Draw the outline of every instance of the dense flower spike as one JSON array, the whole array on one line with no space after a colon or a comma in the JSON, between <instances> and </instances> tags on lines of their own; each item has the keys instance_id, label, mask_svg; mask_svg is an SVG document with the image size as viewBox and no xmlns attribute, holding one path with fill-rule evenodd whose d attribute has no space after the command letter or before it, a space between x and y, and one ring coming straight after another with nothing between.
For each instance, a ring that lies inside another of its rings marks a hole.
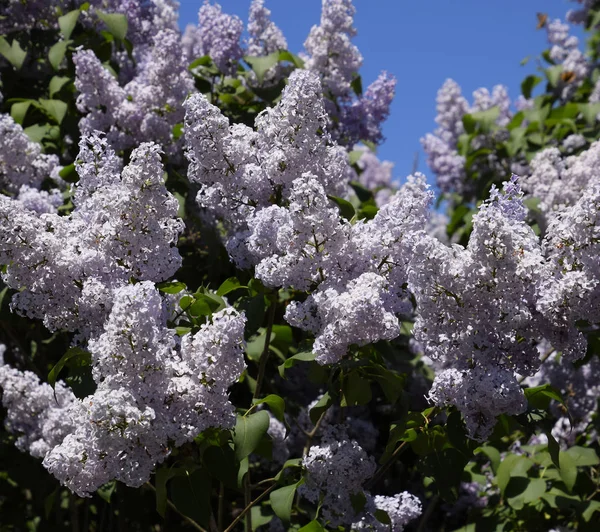
<instances>
[{"instance_id":1,"label":"dense flower spike","mask_svg":"<svg viewBox=\"0 0 600 532\"><path fill-rule=\"evenodd\" d=\"M217 3L211 5L210 0L205 0L198 13L199 24L197 28L191 27L186 30L188 38L188 49L191 49L192 55L187 55L190 60L204 56L209 56L222 73L232 75L237 67L237 62L242 58L243 52L240 41L244 27L242 21L236 16L223 13L221 6Z\"/></svg>"},{"instance_id":2,"label":"dense flower spike","mask_svg":"<svg viewBox=\"0 0 600 532\"><path fill-rule=\"evenodd\" d=\"M466 249L456 246L450 248L431 237L424 238L417 246L409 277L409 285L415 295L419 310L414 331L415 338L423 344L426 354L453 369L437 376L430 396L437 404L454 404L465 414L471 435L480 439L488 438L495 422L494 416L506 408L507 412L516 413L524 407L522 394L513 374L532 375L539 366L537 345L545 336L572 359L583 356L581 335L571 326L552 323L541 315L536 307L542 298L540 291L551 275L544 265L541 247L536 236L523 220L526 213L519 184L514 176L504 187L503 193L494 190L474 218L474 229ZM493 403L472 392L480 388L497 395ZM491 404L495 404L494 411L488 411Z\"/></svg>"},{"instance_id":3,"label":"dense flower spike","mask_svg":"<svg viewBox=\"0 0 600 532\"><path fill-rule=\"evenodd\" d=\"M122 87L91 50L81 50L72 57L76 67L75 85L79 93L76 106L84 115L80 122L82 133L91 134L95 131L105 132L112 147L118 151L131 148L143 141L159 142L171 154L175 153L173 127L183 120L184 112L182 105L187 95L193 91L193 82L185 64L179 37L174 31L164 30L157 33L138 61L134 78Z\"/></svg>"},{"instance_id":4,"label":"dense flower spike","mask_svg":"<svg viewBox=\"0 0 600 532\"><path fill-rule=\"evenodd\" d=\"M115 290L112 311L101 335L89 341L88 348L92 355L94 378L98 386L95 393L74 405L73 411L77 417L73 430L44 456L44 464L59 480L81 496L85 496L110 480L115 478L135 488L147 481L155 466L169 455L171 441L178 447L209 427L231 428L235 420L233 405L228 401L227 388L238 379L245 367L243 359L243 332L246 318L230 308L220 311L194 335L183 336L179 350L174 332L166 328L163 300L151 282L143 282Z\"/></svg>"},{"instance_id":5,"label":"dense flower spike","mask_svg":"<svg viewBox=\"0 0 600 532\"><path fill-rule=\"evenodd\" d=\"M23 130L23 128L8 115L2 114L0 118L0 187L5 188L9 191L17 192L23 184L38 190L44 179L52 177L56 178L60 169L58 156L42 154L42 148L37 142L32 142Z\"/></svg>"},{"instance_id":6,"label":"dense flower spike","mask_svg":"<svg viewBox=\"0 0 600 532\"><path fill-rule=\"evenodd\" d=\"M248 55L253 56L265 56L277 51L287 49L287 41L282 32L270 18L271 12L264 5L264 0L252 0L249 13L248 28L249 37L247 51Z\"/></svg>"},{"instance_id":7,"label":"dense flower spike","mask_svg":"<svg viewBox=\"0 0 600 532\"><path fill-rule=\"evenodd\" d=\"M9 286L20 290L13 298L12 305L15 310L30 317L41 318L50 330L64 329L77 331L85 338L102 325L111 303L110 290L128 282L131 277L159 281L167 279L178 269L181 260L175 244L183 226L177 217L178 203L164 188L159 147L145 143L132 153L130 162L119 175L119 161L100 136L82 137L78 167L81 179L73 197L77 207L68 218L46 213L42 215L23 209L22 204L0 195L0 217L3 221L0 231L0 262L8 267L2 278Z\"/></svg>"}]
</instances>

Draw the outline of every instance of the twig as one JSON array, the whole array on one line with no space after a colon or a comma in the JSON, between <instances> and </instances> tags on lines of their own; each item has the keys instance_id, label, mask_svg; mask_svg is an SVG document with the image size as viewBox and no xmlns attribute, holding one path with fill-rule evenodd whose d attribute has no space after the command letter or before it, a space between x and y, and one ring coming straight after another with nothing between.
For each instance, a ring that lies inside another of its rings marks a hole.
<instances>
[{"instance_id":1,"label":"twig","mask_svg":"<svg viewBox=\"0 0 600 532\"><path fill-rule=\"evenodd\" d=\"M248 504L233 521L223 532L231 532L235 526L251 509L255 505L259 502L274 489L278 485L275 483L266 490L260 495Z\"/></svg>"},{"instance_id":2,"label":"twig","mask_svg":"<svg viewBox=\"0 0 600 532\"><path fill-rule=\"evenodd\" d=\"M386 463L382 465L372 478L366 483L365 487L370 488L374 486L383 476L391 466L401 453L407 444L407 441L403 441L401 445L395 450Z\"/></svg>"},{"instance_id":3,"label":"twig","mask_svg":"<svg viewBox=\"0 0 600 532\"><path fill-rule=\"evenodd\" d=\"M188 523L197 530L201 532L207 532L207 530L205 529L195 521L187 516L180 512L174 504L167 498L166 499L167 505ZM156 493L156 488L149 482L146 482L145 485L151 488Z\"/></svg>"},{"instance_id":4,"label":"twig","mask_svg":"<svg viewBox=\"0 0 600 532\"><path fill-rule=\"evenodd\" d=\"M267 327L264 348L259 361L259 369L256 381L255 391L254 389L253 400L259 397L268 360L270 343L275 316L276 304L276 298L271 296L271 305L269 309L269 314Z\"/></svg>"},{"instance_id":5,"label":"twig","mask_svg":"<svg viewBox=\"0 0 600 532\"><path fill-rule=\"evenodd\" d=\"M317 421L314 427L310 432L306 433L307 439L303 451L303 456L306 456L309 452L312 440L316 434L327 411L326 409L321 415Z\"/></svg>"}]
</instances>

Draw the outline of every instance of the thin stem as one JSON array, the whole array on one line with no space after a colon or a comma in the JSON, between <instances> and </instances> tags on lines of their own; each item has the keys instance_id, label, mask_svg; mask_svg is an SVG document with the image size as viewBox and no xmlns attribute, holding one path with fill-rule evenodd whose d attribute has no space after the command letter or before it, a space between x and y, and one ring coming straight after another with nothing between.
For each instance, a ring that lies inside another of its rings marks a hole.
<instances>
[{"instance_id":1,"label":"thin stem","mask_svg":"<svg viewBox=\"0 0 600 532\"><path fill-rule=\"evenodd\" d=\"M259 361L259 367L253 399L259 398L269 355L269 348L275 316L276 304L276 297L271 297L268 320L264 348Z\"/></svg>"},{"instance_id":2,"label":"thin stem","mask_svg":"<svg viewBox=\"0 0 600 532\"><path fill-rule=\"evenodd\" d=\"M385 464L383 464L371 479L366 483L365 487L370 488L374 486L383 476L402 452L408 442L404 441L393 453Z\"/></svg>"},{"instance_id":3,"label":"thin stem","mask_svg":"<svg viewBox=\"0 0 600 532\"><path fill-rule=\"evenodd\" d=\"M218 511L217 522L218 530L223 530L224 508L224 491L225 493L224 487L224 483L220 481L220 485L218 501Z\"/></svg>"},{"instance_id":4,"label":"thin stem","mask_svg":"<svg viewBox=\"0 0 600 532\"><path fill-rule=\"evenodd\" d=\"M437 495L433 496L428 506L419 523L418 527L417 532L422 532L426 529L425 527L429 519L433 513L436 506L439 500L439 495L435 494Z\"/></svg>"},{"instance_id":5,"label":"thin stem","mask_svg":"<svg viewBox=\"0 0 600 532\"><path fill-rule=\"evenodd\" d=\"M274 490L278 483L274 483L274 484L247 505L233 521L223 532L230 532L237 524L251 509L255 505L263 499L267 495L273 490Z\"/></svg>"},{"instance_id":6,"label":"thin stem","mask_svg":"<svg viewBox=\"0 0 600 532\"><path fill-rule=\"evenodd\" d=\"M317 421L314 427L310 432L306 433L307 439L303 451L303 456L307 455L309 451L311 446L312 440L316 434L327 411L325 409Z\"/></svg>"},{"instance_id":7,"label":"thin stem","mask_svg":"<svg viewBox=\"0 0 600 532\"><path fill-rule=\"evenodd\" d=\"M180 512L174 504L167 498L166 500L168 507L174 511L195 529L201 532L206 532L208 531L192 519ZM156 488L149 482L146 482L145 485L150 488L156 493Z\"/></svg>"},{"instance_id":8,"label":"thin stem","mask_svg":"<svg viewBox=\"0 0 600 532\"><path fill-rule=\"evenodd\" d=\"M251 498L250 476L250 472L248 471L245 476L244 481L244 503L247 508L252 505ZM252 518L251 513L247 513L245 520L245 524L244 526L245 532L252 532Z\"/></svg>"}]
</instances>

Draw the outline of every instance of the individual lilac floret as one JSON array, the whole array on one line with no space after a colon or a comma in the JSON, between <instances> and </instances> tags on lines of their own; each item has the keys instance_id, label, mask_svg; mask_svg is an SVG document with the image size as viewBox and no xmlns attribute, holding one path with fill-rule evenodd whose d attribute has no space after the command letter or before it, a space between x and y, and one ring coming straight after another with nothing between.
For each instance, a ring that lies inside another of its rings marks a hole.
<instances>
[{"instance_id":1,"label":"individual lilac floret","mask_svg":"<svg viewBox=\"0 0 600 532\"><path fill-rule=\"evenodd\" d=\"M455 404L468 419L470 436L484 439L492 428L493 418L499 411L488 412L490 401L464 391L470 389L475 370L479 381L499 378L503 407L516 413L522 400L514 373L531 376L540 365L537 344L546 338L572 360L584 356L585 342L573 325L554 323L538 311L543 285L551 279L551 273L545 265L541 247L535 234L523 220L525 214L518 182L514 179L505 183L503 195L495 191L474 217L474 229L466 249L456 245L450 248L431 237L425 237L417 244L409 275L409 287L416 297L418 313L413 332L416 340L422 343L426 355L454 371L452 380L438 375L431 398L439 404Z\"/></svg>"},{"instance_id":2,"label":"individual lilac floret","mask_svg":"<svg viewBox=\"0 0 600 532\"><path fill-rule=\"evenodd\" d=\"M23 184L38 189L45 178L56 177L60 169L58 157L54 155L47 155L42 153L41 145L31 141L20 125L14 121L12 117L5 114L0 114L0 187L12 192L17 192Z\"/></svg>"},{"instance_id":3,"label":"individual lilac floret","mask_svg":"<svg viewBox=\"0 0 600 532\"><path fill-rule=\"evenodd\" d=\"M236 16L223 13L220 4L211 4L209 0L205 0L198 14L199 23L196 35L197 40L193 50L196 57L209 56L214 62L219 70L225 74L233 75L237 67L237 63L243 55L240 40L244 28L242 21Z\"/></svg>"},{"instance_id":4,"label":"individual lilac floret","mask_svg":"<svg viewBox=\"0 0 600 532\"><path fill-rule=\"evenodd\" d=\"M128 282L130 278L162 281L172 276L182 262L175 244L183 226L177 215L178 202L164 187L160 150L156 145L144 144L132 152L130 163L119 173L120 162L99 136L82 137L77 167L81 177L73 198L75 207L71 215L39 214L27 210L15 200L0 196L0 263L8 266L3 276L4 283L20 291L13 296L12 307L21 314L41 319L50 330L65 329L78 332L84 339L103 324L105 316L110 310L111 290Z\"/></svg>"},{"instance_id":5,"label":"individual lilac floret","mask_svg":"<svg viewBox=\"0 0 600 532\"><path fill-rule=\"evenodd\" d=\"M17 448L38 458L43 458L52 448L61 443L65 436L74 429L74 420L69 410L76 400L71 390L61 382L57 382L54 389L48 384L40 382L39 378L33 373L29 371L23 372L5 365L2 358L5 346L0 344L0 387L2 391L2 403L8 412L4 423L6 430L18 436L15 443Z\"/></svg>"}]
</instances>

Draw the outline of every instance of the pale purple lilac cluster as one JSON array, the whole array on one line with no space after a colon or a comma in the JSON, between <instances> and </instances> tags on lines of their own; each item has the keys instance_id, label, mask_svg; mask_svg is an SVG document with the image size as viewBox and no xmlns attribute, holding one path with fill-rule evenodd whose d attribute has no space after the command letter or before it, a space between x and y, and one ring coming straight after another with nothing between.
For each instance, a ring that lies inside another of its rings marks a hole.
<instances>
[{"instance_id":1,"label":"pale purple lilac cluster","mask_svg":"<svg viewBox=\"0 0 600 532\"><path fill-rule=\"evenodd\" d=\"M373 192L376 205L380 207L388 203L393 195L397 190L397 186L393 181L393 170L394 164L389 161L381 161L374 152L363 146L357 146L354 150L362 152L356 164L359 170L358 175L352 179L357 181L364 187Z\"/></svg>"},{"instance_id":2,"label":"pale purple lilac cluster","mask_svg":"<svg viewBox=\"0 0 600 532\"><path fill-rule=\"evenodd\" d=\"M7 266L2 278L7 285L18 290L11 303L13 310L28 317L42 319L48 329L77 331L83 339L100 329L111 306L111 291L127 283L130 279L160 281L169 279L177 270L182 262L175 244L184 224L177 216L178 202L164 187L160 148L154 144L143 144L132 153L130 163L121 170L121 163L102 136L92 135L81 139L77 168L80 180L73 197L75 208L69 216L59 216L53 213L39 214L26 209L23 204L5 196L0 196L0 263Z\"/></svg>"},{"instance_id":3,"label":"pale purple lilac cluster","mask_svg":"<svg viewBox=\"0 0 600 532\"><path fill-rule=\"evenodd\" d=\"M396 82L395 78L384 72L367 89L364 94L356 96L351 86L362 64L363 59L358 49L351 41L356 34L356 30L353 25L355 10L351 0L323 0L320 24L313 26L304 44L307 55L305 67L319 75L322 83L327 113L330 117L329 128L332 135L340 143L351 146L362 140L379 143L383 140L381 128L384 120L388 117L390 106L394 97Z\"/></svg>"},{"instance_id":4,"label":"pale purple lilac cluster","mask_svg":"<svg viewBox=\"0 0 600 532\"><path fill-rule=\"evenodd\" d=\"M469 192L470 184L466 182L466 159L459 151L459 139L465 132L462 118L468 114L485 111L497 106L499 112L495 122L500 131L495 132L495 136L505 134L504 128L512 118L511 103L505 86L498 85L493 88L491 94L487 88L480 88L473 92L473 104L469 105L468 101L463 96L459 85L453 79L447 79L437 93L437 111L436 122L438 126L434 133L430 133L421 139L422 146L427 156L427 164L436 175L436 182L441 191L445 193L456 192L465 194ZM483 148L493 140L486 135L478 135L472 142L473 149ZM504 170L500 168L493 154L489 154L486 166L502 174Z\"/></svg>"},{"instance_id":5,"label":"pale purple lilac cluster","mask_svg":"<svg viewBox=\"0 0 600 532\"><path fill-rule=\"evenodd\" d=\"M417 300L418 312L413 333L417 341L421 342L428 356L439 361L446 369L437 374L429 397L437 404L456 406L464 415L470 435L482 441L489 436L499 413L518 414L526 409L526 401L514 374L533 375L540 365L537 345L545 339L562 351L566 359L575 360L585 353L585 340L572 321L553 319L550 308L546 308L544 301L555 293L556 274L547 263L538 238L524 220L526 213L518 181L514 176L501 193L493 189L489 200L482 205L474 218L473 231L466 248L459 246L448 247L432 237L423 238L415 248L415 256L410 266L409 285Z\"/></svg>"},{"instance_id":6,"label":"pale purple lilac cluster","mask_svg":"<svg viewBox=\"0 0 600 532\"><path fill-rule=\"evenodd\" d=\"M187 60L190 62L199 57L208 56L212 59L217 67L223 74L234 75L238 64L244 53L240 40L244 29L243 21L236 16L223 13L220 4L205 0L198 13L198 26L188 25L183 36L183 43Z\"/></svg>"},{"instance_id":7,"label":"pale purple lilac cluster","mask_svg":"<svg viewBox=\"0 0 600 532\"><path fill-rule=\"evenodd\" d=\"M183 121L184 111L182 104L186 97L194 90L193 81L184 59L179 35L171 30L163 30L154 35L152 43L139 58L133 79L121 87L118 81L103 65L91 50L79 50L73 57L76 69L75 87L78 91L77 108L84 115L80 121L79 127L83 134L91 134L95 131L104 131L113 149L120 151L137 146L141 142L157 142L171 155L175 155L180 147L174 137L173 126Z\"/></svg>"},{"instance_id":8,"label":"pale purple lilac cluster","mask_svg":"<svg viewBox=\"0 0 600 532\"><path fill-rule=\"evenodd\" d=\"M303 467L306 471L305 482L298 490L302 497L315 504L320 504L322 518L332 527L352 524L352 529L389 530L389 526L379 522L375 516L377 509L386 512L392 523L391 530L401 531L407 523L419 516L421 512L421 505L419 499L405 491L392 497L386 496L373 496L367 491L363 493L363 487L367 480L374 475L376 468L375 462L355 440L349 438L343 426L330 425L323 432L321 444L311 446L307 454L303 459ZM363 509L357 513L352 505L352 496L364 494L366 501Z\"/></svg>"}]
</instances>

